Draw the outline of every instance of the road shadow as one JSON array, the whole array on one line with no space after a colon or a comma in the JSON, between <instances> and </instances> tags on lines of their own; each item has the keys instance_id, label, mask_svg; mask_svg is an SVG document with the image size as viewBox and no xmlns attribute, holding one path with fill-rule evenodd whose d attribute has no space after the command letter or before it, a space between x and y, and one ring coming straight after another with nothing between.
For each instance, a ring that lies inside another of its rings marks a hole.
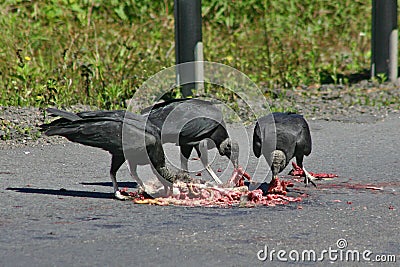
<instances>
[{"instance_id":1,"label":"road shadow","mask_svg":"<svg viewBox=\"0 0 400 267\"><path fill-rule=\"evenodd\" d=\"M102 186L113 187L112 182L81 182L80 184L84 185L95 186ZM119 188L137 188L138 186L139 185L135 182L118 182L118 183Z\"/></svg>"},{"instance_id":2,"label":"road shadow","mask_svg":"<svg viewBox=\"0 0 400 267\"><path fill-rule=\"evenodd\" d=\"M29 188L31 187L9 187L5 190L14 191L20 193L36 194L49 195L61 196L74 197L95 198L100 199L110 199L114 198L114 193L94 192L90 191L68 190L63 188L59 189ZM103 186L112 187L112 182L82 182L81 185ZM133 182L120 182L118 184L120 188L137 188L137 183ZM261 183L257 188L262 190L264 195L266 195L268 191L269 185L268 183ZM287 188L288 195L296 196L303 193L303 192ZM249 186L249 182L245 182L245 186Z\"/></svg>"},{"instance_id":3,"label":"road shadow","mask_svg":"<svg viewBox=\"0 0 400 267\"><path fill-rule=\"evenodd\" d=\"M5 189L21 193L38 194L50 195L65 196L75 197L98 198L108 198L106 199L114 198L114 194L110 193L96 192L88 191L68 190L63 188L58 190L54 189L44 189L24 187L22 188L16 188L10 187ZM112 182L83 182L79 184L90 186L100 186L113 187ZM118 182L119 188L137 188L138 186L136 182Z\"/></svg>"},{"instance_id":4,"label":"road shadow","mask_svg":"<svg viewBox=\"0 0 400 267\"><path fill-rule=\"evenodd\" d=\"M62 196L75 197L79 197L103 199L110 199L114 197L114 194L112 193L93 192L85 191L72 190L60 189L56 190L54 189L50 189L28 188L21 188L9 187L5 189L21 193L36 194L51 195Z\"/></svg>"}]
</instances>

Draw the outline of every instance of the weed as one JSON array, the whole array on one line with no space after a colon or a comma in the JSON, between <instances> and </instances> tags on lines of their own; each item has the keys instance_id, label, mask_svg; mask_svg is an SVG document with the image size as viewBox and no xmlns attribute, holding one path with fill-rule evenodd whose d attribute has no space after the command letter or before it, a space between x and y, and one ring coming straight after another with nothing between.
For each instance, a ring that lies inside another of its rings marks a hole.
<instances>
[{"instance_id":1,"label":"weed","mask_svg":"<svg viewBox=\"0 0 400 267\"><path fill-rule=\"evenodd\" d=\"M112 109L124 107L124 100L131 98L137 89L151 76L164 68L174 65L174 30L173 1L110 1L106 3L98 0L88 1L17 1L5 0L0 5L0 26L3 36L0 40L0 105L36 106L86 104ZM231 1L202 0L203 28L203 42L205 46L205 60L224 63L237 69L250 76L254 82L271 88L277 86L289 88L304 84L320 84L326 76L335 83L347 83L338 74L354 73L369 67L370 49L371 2L367 1L342 0L338 1L263 0ZM228 93L220 97L235 100L233 96Z\"/></svg>"}]
</instances>

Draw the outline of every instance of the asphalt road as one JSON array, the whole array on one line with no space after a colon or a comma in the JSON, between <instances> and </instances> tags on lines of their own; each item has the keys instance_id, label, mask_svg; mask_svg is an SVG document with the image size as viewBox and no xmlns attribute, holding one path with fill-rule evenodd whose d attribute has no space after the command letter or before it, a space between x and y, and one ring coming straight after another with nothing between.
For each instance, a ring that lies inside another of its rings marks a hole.
<instances>
[{"instance_id":1,"label":"asphalt road","mask_svg":"<svg viewBox=\"0 0 400 267\"><path fill-rule=\"evenodd\" d=\"M308 171L335 173L340 176L330 181L318 181L319 188L305 187L301 184L295 184L300 191L310 194L302 202L273 207L239 208L200 208L136 205L129 201L123 202L112 199L112 187L108 174L110 158L107 152L70 143L32 148L20 148L0 151L0 266L202 266L295 265L300 263L324 265L336 261L340 265L373 265L378 257L387 261L400 260L400 245L399 222L400 201L399 197L400 183L399 176L400 120L399 115L392 115L383 121L372 123L352 123L317 121L310 121L314 145L312 154L305 161ZM118 174L121 187L134 187L127 171L124 167ZM234 126L232 132L241 140L242 156L246 153L247 141L245 132ZM255 170L256 162L252 156L248 163L242 161L249 171ZM213 168L224 167L227 161L216 158ZM141 168L139 174L151 177L150 168ZM167 155L176 154L176 147L167 146ZM307 259L315 250L317 263ZM262 170L253 176L258 180L265 176ZM279 261L278 256L286 258L288 262ZM367 189L369 186L378 187L382 190ZM354 254L360 252L360 262ZM296 252L299 256L299 261L295 262ZM258 257L267 259L261 262ZM226 174L231 172L230 165ZM347 247L340 247L347 242ZM303 253L305 261L301 261Z\"/></svg>"}]
</instances>

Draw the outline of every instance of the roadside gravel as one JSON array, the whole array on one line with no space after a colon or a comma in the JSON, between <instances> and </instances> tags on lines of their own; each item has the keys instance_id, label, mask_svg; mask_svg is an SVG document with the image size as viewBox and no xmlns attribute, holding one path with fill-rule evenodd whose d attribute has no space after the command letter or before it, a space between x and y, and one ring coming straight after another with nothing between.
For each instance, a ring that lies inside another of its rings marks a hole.
<instances>
[{"instance_id":1,"label":"roadside gravel","mask_svg":"<svg viewBox=\"0 0 400 267\"><path fill-rule=\"evenodd\" d=\"M308 87L304 86L293 89L266 89L265 94L268 98L268 102L270 106L281 110L295 110L310 120L321 120L363 123L375 122L384 119L391 113L399 113L400 105L400 87L396 85L388 83L381 84L365 80L350 86L334 85L310 86ZM24 146L39 146L49 144L54 144L66 142L65 138L57 137L50 137L42 136L38 130L38 126L49 119L45 117L45 113L42 109L31 107L0 107L0 149L7 149ZM67 108L73 112L94 109L93 107L81 105L78 105Z\"/></svg>"}]
</instances>

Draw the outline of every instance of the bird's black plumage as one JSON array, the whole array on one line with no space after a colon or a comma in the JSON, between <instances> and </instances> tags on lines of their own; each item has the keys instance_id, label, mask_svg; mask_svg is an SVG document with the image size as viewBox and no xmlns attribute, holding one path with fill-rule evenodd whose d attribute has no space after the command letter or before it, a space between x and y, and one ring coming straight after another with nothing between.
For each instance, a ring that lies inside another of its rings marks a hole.
<instances>
[{"instance_id":1,"label":"bird's black plumage","mask_svg":"<svg viewBox=\"0 0 400 267\"><path fill-rule=\"evenodd\" d=\"M161 138L163 143L174 143L180 146L182 156L182 167L187 169L187 161L194 147L200 157L205 156L206 151L201 152L201 146L205 140L208 140L206 144L206 150L216 146L220 154L228 157L233 163L236 169L238 162L238 158L239 148L237 143L232 141L229 137L223 117L222 113L212 102L194 98L190 99L176 99L169 101L163 102L147 108L142 111L143 115L148 117L149 120L161 130ZM214 172L209 169L207 160L202 160L204 165L216 181Z\"/></svg>"},{"instance_id":2,"label":"bird's black plumage","mask_svg":"<svg viewBox=\"0 0 400 267\"><path fill-rule=\"evenodd\" d=\"M136 169L137 165L145 165L151 163L153 169L158 178L162 177L171 182L174 178L172 173L168 170L165 164L165 157L160 138L160 132L158 128L150 123L142 116L120 110L121 111L91 111L81 112L76 114L56 109L48 108L48 112L62 117L50 123L41 125L41 129L47 136L57 135L64 136L70 141L106 150L112 155L112 159L110 173L113 183L115 192L119 190L116 181L116 174L118 170L127 158L132 175L143 186L140 180L137 176Z\"/></svg>"},{"instance_id":3,"label":"bird's black plumage","mask_svg":"<svg viewBox=\"0 0 400 267\"><path fill-rule=\"evenodd\" d=\"M283 171L292 158L296 158L297 164L301 167L303 167L303 157L310 155L312 148L312 143L311 136L308 124L302 115L291 113L282 113L276 112L265 116L258 119L254 129L253 140L253 150L256 157L264 156L271 168L274 178L279 172Z\"/></svg>"},{"instance_id":4,"label":"bird's black plumage","mask_svg":"<svg viewBox=\"0 0 400 267\"><path fill-rule=\"evenodd\" d=\"M194 144L209 136L213 133L221 128L221 132L218 138L223 140L217 140L218 143L222 142L224 139L228 138L228 134L225 129L225 123L221 111L214 105L208 101L197 99L174 99L172 100L166 101L147 108L142 111L143 115L147 116L150 121L160 129L161 129L166 142L175 142L179 145L183 145L189 143Z\"/></svg>"}]
</instances>

